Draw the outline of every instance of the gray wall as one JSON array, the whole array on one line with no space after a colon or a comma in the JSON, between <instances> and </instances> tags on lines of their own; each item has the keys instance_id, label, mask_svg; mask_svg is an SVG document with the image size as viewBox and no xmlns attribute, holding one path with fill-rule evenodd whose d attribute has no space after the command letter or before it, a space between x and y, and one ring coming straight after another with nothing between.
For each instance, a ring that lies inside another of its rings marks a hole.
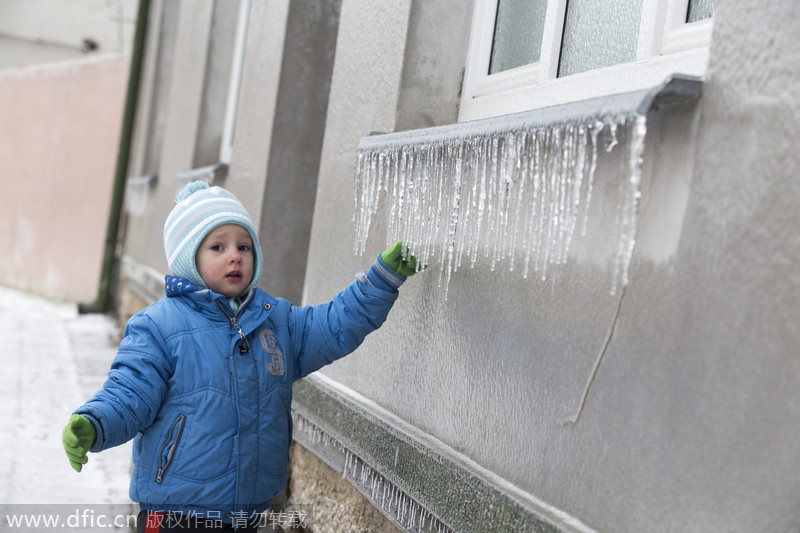
<instances>
[{"instance_id":1,"label":"gray wall","mask_svg":"<svg viewBox=\"0 0 800 533\"><path fill-rule=\"evenodd\" d=\"M226 173L218 173L211 184L225 187L239 197L259 227L264 253L264 273L258 285L272 293L298 302L301 298L319 160L335 46L339 2L314 3L265 0L251 3L246 45L230 165ZM219 163L224 114L228 95L239 2L228 0L152 1L151 20L130 176L158 175L145 192L146 204L135 211L128 209L124 245L123 279L129 278L147 302L161 295L162 273L168 272L163 250L163 223L179 190L178 173Z\"/></svg>"},{"instance_id":2,"label":"gray wall","mask_svg":"<svg viewBox=\"0 0 800 533\"><path fill-rule=\"evenodd\" d=\"M327 113L328 98L335 51L340 1L321 2L290 2L284 44L283 67L273 123L272 142L262 205L263 215L259 232L262 248L266 250L261 287L271 293L299 303L302 293L321 151Z\"/></svg>"},{"instance_id":3,"label":"gray wall","mask_svg":"<svg viewBox=\"0 0 800 533\"><path fill-rule=\"evenodd\" d=\"M601 531L788 531L797 529L800 403L800 370L797 366L799 279L797 154L792 145L798 134L797 74L796 5L788 0L755 7L741 1L718 4L708 74L699 106L656 112L649 117L638 233L627 289L609 295L612 266L597 243L613 224L614 197L601 192L619 177L613 162L598 171L592 230L577 242L566 266L543 281L479 265L453 274L446 301L433 271L409 280L389 320L357 353L321 371L540 500ZM415 48L426 36L407 28L430 8L425 2L379 3L343 1L304 293L305 304L328 299L385 247L385 227L372 227L365 257L352 256L352 184L357 140L368 133L447 123L458 102L457 66L463 65L465 46L452 45L419 61ZM465 35L470 16L451 2L451 16L439 18L428 35ZM429 86L450 97L432 112L423 96Z\"/></svg>"},{"instance_id":4,"label":"gray wall","mask_svg":"<svg viewBox=\"0 0 800 533\"><path fill-rule=\"evenodd\" d=\"M195 168L195 162L219 158L218 144L210 149L215 153L205 154L199 148L198 141L213 134L204 128L209 124L210 117L201 111L210 109L204 103L204 96L215 90L205 91L204 81L212 74L205 67L214 65L223 70L220 76L227 77L231 64L222 57L208 58L216 53L230 57L230 47L225 44L215 50L209 43L221 41L211 39L212 27L219 29L215 22L215 2L186 1L177 2L154 1L150 7L152 15L148 31L148 42L159 46L148 46L145 60L146 80L142 84L143 97L137 110L136 137L133 159L134 163L130 169L131 175L156 174L159 178L148 194L147 207L138 213L129 212L124 242L124 253L138 262L149 266L160 272L167 272L163 243L163 223L172 207L179 188L176 179L178 172ZM245 201L245 206L252 210L254 203ZM228 27L232 18L225 16Z\"/></svg>"},{"instance_id":5,"label":"gray wall","mask_svg":"<svg viewBox=\"0 0 800 533\"><path fill-rule=\"evenodd\" d=\"M306 426L323 420L309 415L309 404L333 401L324 431L370 442L387 461L368 465L376 475L399 463L392 447L399 439L416 443L416 453L391 480L400 487L433 485L426 467L451 461L457 473L447 479L464 481L466 471L568 531L791 531L797 529L800 406L799 327L800 276L798 155L792 145L798 136L797 9L793 0L752 7L746 2L722 2L717 7L705 92L697 105L661 109L649 115L636 243L627 289L609 294L622 151L603 156L596 177L588 233L574 241L568 261L543 280L479 263L454 273L445 300L436 265L407 282L388 322L354 354L328 368L304 390L312 400L296 399ZM221 184L240 196L259 226L266 256L263 286L275 294L314 303L328 300L386 247L386 227L374 222L364 256L354 255L353 182L358 140L373 131L401 131L452 123L456 120L471 17L469 3L453 0L347 0L327 2L253 1L231 165ZM231 42L215 32L230 33L236 9L225 0L155 0L149 48L131 175L159 174L142 212L128 213L123 277L165 272L161 227L177 193L176 173L215 161L222 85L208 81L227 76ZM440 506L473 520L458 481L433 487L443 493Z\"/></svg>"}]
</instances>

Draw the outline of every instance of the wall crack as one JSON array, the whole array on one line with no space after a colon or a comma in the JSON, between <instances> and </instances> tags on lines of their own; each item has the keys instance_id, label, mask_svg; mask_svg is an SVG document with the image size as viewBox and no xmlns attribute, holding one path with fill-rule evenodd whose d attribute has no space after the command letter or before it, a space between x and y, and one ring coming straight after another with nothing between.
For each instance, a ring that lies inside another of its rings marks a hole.
<instances>
[{"instance_id":1,"label":"wall crack","mask_svg":"<svg viewBox=\"0 0 800 533\"><path fill-rule=\"evenodd\" d=\"M623 301L627 287L623 286L621 290L616 310L610 327L602 348L599 353L596 359L590 375L584 388L578 408L574 414L564 422L573 425L577 424L583 412L592 386L594 382L601 364L604 359L616 331Z\"/></svg>"}]
</instances>

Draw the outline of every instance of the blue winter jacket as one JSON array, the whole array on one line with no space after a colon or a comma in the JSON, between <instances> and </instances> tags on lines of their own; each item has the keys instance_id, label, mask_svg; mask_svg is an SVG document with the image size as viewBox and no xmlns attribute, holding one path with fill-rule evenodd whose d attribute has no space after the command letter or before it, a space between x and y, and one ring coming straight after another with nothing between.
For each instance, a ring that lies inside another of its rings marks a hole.
<instances>
[{"instance_id":1,"label":"blue winter jacket","mask_svg":"<svg viewBox=\"0 0 800 533\"><path fill-rule=\"evenodd\" d=\"M105 384L92 399L74 412L88 417L98 432L92 453L115 446L134 438L130 497L144 509L190 513L230 521L233 516L264 511L286 485L291 426L292 383L356 349L368 333L381 326L397 296L397 288L405 278L393 273L378 259L371 269L324 305L296 307L255 287L234 316L225 296L194 286L189 281L167 276L167 296L131 318Z\"/></svg>"}]
</instances>

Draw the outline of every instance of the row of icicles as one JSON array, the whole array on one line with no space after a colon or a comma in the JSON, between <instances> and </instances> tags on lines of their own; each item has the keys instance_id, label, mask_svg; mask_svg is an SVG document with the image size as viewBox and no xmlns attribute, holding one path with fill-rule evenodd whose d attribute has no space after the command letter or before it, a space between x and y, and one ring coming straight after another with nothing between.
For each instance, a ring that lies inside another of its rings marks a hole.
<instances>
[{"instance_id":1,"label":"row of icicles","mask_svg":"<svg viewBox=\"0 0 800 533\"><path fill-rule=\"evenodd\" d=\"M634 247L642 158L646 125L644 115L632 114L593 119L584 123L552 125L545 127L499 132L433 142L391 145L359 150L355 171L354 198L355 252L363 255L373 217L377 215L382 198L386 199L386 243L401 239L420 263L431 267L439 263L439 287L444 286L446 297L451 275L466 263L472 268L484 260L491 271L504 262L512 272L519 269L526 279L532 270L545 280L549 267L566 263L575 231L586 234L598 155L618 147L623 127L628 141L627 176L620 176L620 200L618 205L616 245L610 293L628 283L628 270Z\"/></svg>"},{"instance_id":2,"label":"row of icicles","mask_svg":"<svg viewBox=\"0 0 800 533\"><path fill-rule=\"evenodd\" d=\"M295 415L295 427L297 434L311 444L331 448L345 456L342 477L353 483L368 499L385 513L403 531L419 533L454 533L451 529L416 501L337 440L302 415Z\"/></svg>"}]
</instances>

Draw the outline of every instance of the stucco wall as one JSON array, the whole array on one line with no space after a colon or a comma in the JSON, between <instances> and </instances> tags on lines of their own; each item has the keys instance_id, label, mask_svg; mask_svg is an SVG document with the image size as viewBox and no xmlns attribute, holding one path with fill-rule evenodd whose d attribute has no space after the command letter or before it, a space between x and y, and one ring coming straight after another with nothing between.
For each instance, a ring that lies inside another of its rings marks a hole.
<instances>
[{"instance_id":1,"label":"stucco wall","mask_svg":"<svg viewBox=\"0 0 800 533\"><path fill-rule=\"evenodd\" d=\"M741 1L718 4L704 97L697 107L664 110L649 117L638 234L627 289L611 296L608 289L613 266L601 242L614 223L614 196L601 192L620 178L613 162L598 170L592 230L578 242L565 267L542 281L480 265L454 273L446 301L431 271L409 280L387 323L354 354L321 372L368 398L531 494L600 531L789 531L797 528L799 454L795 445L800 417L800 371L795 360L800 337L797 315L800 298L797 167L800 161L793 147L798 131L796 94L800 80L794 70L800 46L793 36L797 25L794 3L789 0L753 7ZM344 1L303 300L310 304L329 298L385 247L385 227L372 227L365 257L352 256L352 182L357 140L371 131L392 131L415 106L403 106L403 66L408 4L395 5L392 14L366 2ZM460 60L457 51L431 59L432 63Z\"/></svg>"},{"instance_id":2,"label":"stucco wall","mask_svg":"<svg viewBox=\"0 0 800 533\"><path fill-rule=\"evenodd\" d=\"M323 5L267 0L251 3L232 147L228 170L216 176L211 184L224 187L239 197L258 227L264 253L264 272L258 285L275 295L299 301L303 284L307 244L316 189L317 164L326 115L327 97L336 36L338 2L328 2ZM147 200L138 212L130 212L124 250L126 263L134 268L123 267L123 278L136 276L139 264L149 267L147 279L135 282L160 289L147 291L146 300L160 297L162 279L153 279L168 272L163 250L163 224L179 189L178 174L219 162L223 115L227 105L238 4L225 1L177 2L158 0L151 5L151 27L142 102L139 107L132 170L134 176L153 174L158 176L144 196Z\"/></svg>"},{"instance_id":3,"label":"stucco wall","mask_svg":"<svg viewBox=\"0 0 800 533\"><path fill-rule=\"evenodd\" d=\"M128 69L128 60L117 56L4 70L0 71L0 160L3 164L4 177L0 182L0 193L4 206L0 213L0 245L4 251L0 272L0 283L62 300L89 301L96 295L117 153Z\"/></svg>"}]
</instances>

